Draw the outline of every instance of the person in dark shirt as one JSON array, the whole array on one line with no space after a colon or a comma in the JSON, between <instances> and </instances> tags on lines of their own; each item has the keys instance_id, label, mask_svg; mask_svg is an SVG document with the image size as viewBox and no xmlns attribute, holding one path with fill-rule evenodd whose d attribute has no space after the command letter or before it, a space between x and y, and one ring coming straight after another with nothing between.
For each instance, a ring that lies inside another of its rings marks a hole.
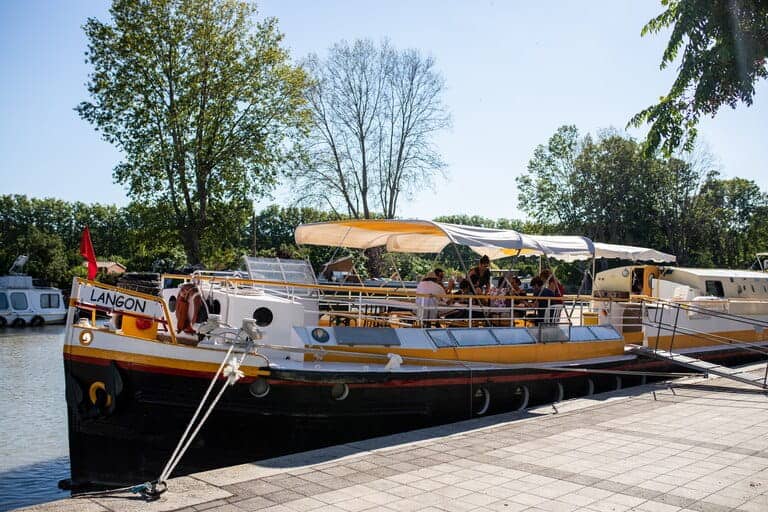
<instances>
[{"instance_id":1,"label":"person in dark shirt","mask_svg":"<svg viewBox=\"0 0 768 512\"><path fill-rule=\"evenodd\" d=\"M458 297L453 300L453 304L460 308L451 311L446 314L444 318L453 319L461 319L469 317L469 310L467 309L469 304L469 297L464 297L458 298ZM459 287L455 295L467 296L474 295L470 281L464 278L459 284Z\"/></svg>"},{"instance_id":2,"label":"person in dark shirt","mask_svg":"<svg viewBox=\"0 0 768 512\"><path fill-rule=\"evenodd\" d=\"M563 284L558 280L550 268L546 268L541 271L540 276L539 276L544 284L545 288L549 284L550 280L554 281L556 285L555 289L553 289L558 297L561 297L565 295L565 288Z\"/></svg>"},{"instance_id":3,"label":"person in dark shirt","mask_svg":"<svg viewBox=\"0 0 768 512\"><path fill-rule=\"evenodd\" d=\"M471 268L467 277L469 279L476 294L487 294L490 292L491 282L490 261L488 255L481 256L478 266Z\"/></svg>"},{"instance_id":4,"label":"person in dark shirt","mask_svg":"<svg viewBox=\"0 0 768 512\"><path fill-rule=\"evenodd\" d=\"M553 320L546 317L549 307L553 304L558 303L562 303L562 299L558 299L559 295L558 284L556 280L550 277L550 279L540 287L539 292L535 295L538 295L538 311L536 317L536 323L549 323Z\"/></svg>"}]
</instances>

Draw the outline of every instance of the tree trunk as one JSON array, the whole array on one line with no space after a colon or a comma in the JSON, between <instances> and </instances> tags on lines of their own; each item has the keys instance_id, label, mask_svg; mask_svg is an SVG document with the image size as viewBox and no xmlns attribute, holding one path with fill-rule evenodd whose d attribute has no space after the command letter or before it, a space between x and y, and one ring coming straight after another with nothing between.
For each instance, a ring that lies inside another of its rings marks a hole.
<instances>
[{"instance_id":1,"label":"tree trunk","mask_svg":"<svg viewBox=\"0 0 768 512\"><path fill-rule=\"evenodd\" d=\"M386 270L383 255L383 247L374 247L365 250L364 253L366 257L365 265L369 278L377 278L382 276Z\"/></svg>"},{"instance_id":2,"label":"tree trunk","mask_svg":"<svg viewBox=\"0 0 768 512\"><path fill-rule=\"evenodd\" d=\"M196 265L201 263L200 242L199 236L197 232L194 228L183 228L181 234L184 247L188 262L191 265Z\"/></svg>"}]
</instances>

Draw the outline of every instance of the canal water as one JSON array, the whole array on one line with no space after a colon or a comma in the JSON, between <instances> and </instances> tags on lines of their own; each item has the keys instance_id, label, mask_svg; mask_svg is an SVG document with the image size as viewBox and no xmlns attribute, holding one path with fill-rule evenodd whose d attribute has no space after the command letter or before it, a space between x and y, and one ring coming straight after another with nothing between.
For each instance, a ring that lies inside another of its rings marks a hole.
<instances>
[{"instance_id":1,"label":"canal water","mask_svg":"<svg viewBox=\"0 0 768 512\"><path fill-rule=\"evenodd\" d=\"M58 481L69 477L65 391L62 355L64 325L30 328L0 328L0 511L7 510L68 497L70 493L57 489Z\"/></svg>"}]
</instances>

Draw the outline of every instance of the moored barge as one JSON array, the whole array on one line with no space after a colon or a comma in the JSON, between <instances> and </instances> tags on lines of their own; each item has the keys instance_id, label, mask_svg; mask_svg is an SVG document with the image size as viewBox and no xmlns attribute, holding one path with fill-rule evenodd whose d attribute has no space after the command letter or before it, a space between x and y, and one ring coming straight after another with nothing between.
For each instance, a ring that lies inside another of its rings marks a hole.
<instances>
[{"instance_id":1,"label":"moored barge","mask_svg":"<svg viewBox=\"0 0 768 512\"><path fill-rule=\"evenodd\" d=\"M635 326L612 322L621 307L603 296L598 303L576 297L567 304L553 304L540 319L534 319L510 297L509 307L490 307L489 297L466 296L466 305L441 304L438 309L468 308L459 319L424 317L415 290L318 284L307 263L277 261L275 274L250 272L246 280L238 275L198 275L180 287L164 290L160 297L78 279L73 283L64 349L72 486L117 486L158 479L211 385L221 386L220 398L174 469L182 474L379 435L507 411L619 387L622 373L639 382L636 372L647 363L626 350L626 338ZM462 244L494 258L519 254L538 254L562 258L596 256L595 245L582 237L534 237L507 230L490 230L420 221L351 221L302 226L297 231L297 242L361 248L383 245L392 250L435 253L448 243ZM641 305L640 332L644 330L646 310ZM107 314L109 321L98 321L95 313ZM722 347L733 356L735 347Z\"/></svg>"}]
</instances>

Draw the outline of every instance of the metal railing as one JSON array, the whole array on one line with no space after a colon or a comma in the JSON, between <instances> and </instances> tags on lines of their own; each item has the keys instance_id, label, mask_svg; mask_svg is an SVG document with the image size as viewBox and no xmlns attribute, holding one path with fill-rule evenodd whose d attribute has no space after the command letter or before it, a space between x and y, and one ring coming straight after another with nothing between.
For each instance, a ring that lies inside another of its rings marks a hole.
<instances>
[{"instance_id":1,"label":"metal railing","mask_svg":"<svg viewBox=\"0 0 768 512\"><path fill-rule=\"evenodd\" d=\"M748 327L756 333L761 333L768 328L768 322L752 316L738 315L702 306L692 301L669 301L658 299L642 299L642 316L644 325L651 329L656 329L656 334L653 350L658 352L663 330L667 332L670 339L667 351L673 354L676 337L683 335L687 336L712 347L721 346L734 346L749 353L766 358L766 366L763 378L763 385L768 384L768 339L753 341L726 336L698 329L685 325L681 325L681 314L688 318L694 317L698 320L713 318L740 326ZM664 316L671 317L669 321Z\"/></svg>"},{"instance_id":2,"label":"metal railing","mask_svg":"<svg viewBox=\"0 0 768 512\"><path fill-rule=\"evenodd\" d=\"M352 285L291 283L279 281L245 279L237 276L210 275L198 275L194 277L202 288L204 294L216 288L232 294L249 294L254 289L291 300L300 300L305 306L307 312L319 315L317 319L333 324L368 326L416 327L438 325L445 327L463 327L563 325L573 326L572 316L584 319L585 298L577 296L551 298L511 295L465 295L459 294L431 295L421 294L410 288L373 287ZM166 275L165 278L182 279L190 276ZM307 290L315 292L308 295Z\"/></svg>"}]
</instances>

